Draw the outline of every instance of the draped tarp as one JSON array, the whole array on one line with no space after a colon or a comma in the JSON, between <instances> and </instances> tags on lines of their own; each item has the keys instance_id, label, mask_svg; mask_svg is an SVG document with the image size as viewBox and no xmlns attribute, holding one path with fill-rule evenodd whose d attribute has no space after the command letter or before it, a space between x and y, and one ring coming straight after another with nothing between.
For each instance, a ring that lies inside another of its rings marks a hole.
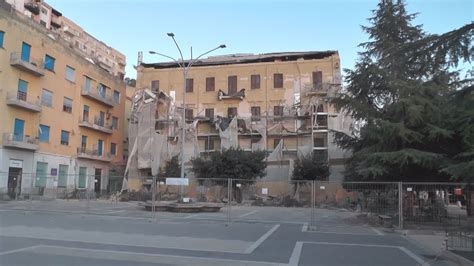
<instances>
[{"instance_id":1,"label":"draped tarp","mask_svg":"<svg viewBox=\"0 0 474 266\"><path fill-rule=\"evenodd\" d=\"M221 148L222 150L231 148L237 148L238 146L238 132L237 119L235 116L230 122L226 129L222 129L222 128L221 124L226 120L220 122L216 124L216 126L219 131L219 135L221 139Z\"/></svg>"},{"instance_id":2,"label":"draped tarp","mask_svg":"<svg viewBox=\"0 0 474 266\"><path fill-rule=\"evenodd\" d=\"M283 140L280 140L279 144L276 147L270 154L267 158L267 161L281 161L283 158Z\"/></svg>"}]
</instances>

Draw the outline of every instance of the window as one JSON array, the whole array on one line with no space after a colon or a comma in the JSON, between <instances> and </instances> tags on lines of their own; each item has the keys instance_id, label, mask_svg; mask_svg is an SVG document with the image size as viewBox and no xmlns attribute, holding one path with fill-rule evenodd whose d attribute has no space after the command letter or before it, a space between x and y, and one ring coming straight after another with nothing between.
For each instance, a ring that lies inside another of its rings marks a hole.
<instances>
[{"instance_id":1,"label":"window","mask_svg":"<svg viewBox=\"0 0 474 266\"><path fill-rule=\"evenodd\" d=\"M45 56L44 63L44 68L51 71L54 71L55 62L55 58L52 57L46 54Z\"/></svg>"},{"instance_id":2,"label":"window","mask_svg":"<svg viewBox=\"0 0 474 266\"><path fill-rule=\"evenodd\" d=\"M28 82L20 79L19 80L18 86L17 99L24 101L28 100L27 99Z\"/></svg>"},{"instance_id":3,"label":"window","mask_svg":"<svg viewBox=\"0 0 474 266\"><path fill-rule=\"evenodd\" d=\"M5 33L2 31L0 31L0 48L3 48L4 37Z\"/></svg>"},{"instance_id":4,"label":"window","mask_svg":"<svg viewBox=\"0 0 474 266\"><path fill-rule=\"evenodd\" d=\"M215 78L213 77L207 77L206 80L206 91L215 91Z\"/></svg>"},{"instance_id":5,"label":"window","mask_svg":"<svg viewBox=\"0 0 474 266\"><path fill-rule=\"evenodd\" d=\"M81 188L85 188L86 186L86 182L87 168L85 167L80 167L79 170L79 174L78 187Z\"/></svg>"},{"instance_id":6,"label":"window","mask_svg":"<svg viewBox=\"0 0 474 266\"><path fill-rule=\"evenodd\" d=\"M69 66L66 66L66 74L65 78L70 81L73 82L75 81L75 69Z\"/></svg>"},{"instance_id":7,"label":"window","mask_svg":"<svg viewBox=\"0 0 474 266\"><path fill-rule=\"evenodd\" d=\"M251 89L259 89L260 87L260 75L256 74L257 75L251 75Z\"/></svg>"},{"instance_id":8,"label":"window","mask_svg":"<svg viewBox=\"0 0 474 266\"><path fill-rule=\"evenodd\" d=\"M58 187L66 187L67 185L68 167L68 165L59 165L59 170L58 183Z\"/></svg>"},{"instance_id":9,"label":"window","mask_svg":"<svg viewBox=\"0 0 474 266\"><path fill-rule=\"evenodd\" d=\"M15 119L14 124L14 132L13 136L15 141L23 141L24 131L24 129L25 121L20 119Z\"/></svg>"},{"instance_id":10,"label":"window","mask_svg":"<svg viewBox=\"0 0 474 266\"><path fill-rule=\"evenodd\" d=\"M21 57L21 61L26 62L30 62L30 57L31 45L30 45L27 43L23 42L22 44Z\"/></svg>"},{"instance_id":11,"label":"window","mask_svg":"<svg viewBox=\"0 0 474 266\"><path fill-rule=\"evenodd\" d=\"M43 20L40 20L40 25L43 25L41 26L47 27L47 23Z\"/></svg>"},{"instance_id":12,"label":"window","mask_svg":"<svg viewBox=\"0 0 474 266\"><path fill-rule=\"evenodd\" d=\"M237 108L235 107L229 107L228 110L228 116L229 118L233 118L237 116Z\"/></svg>"},{"instance_id":13,"label":"window","mask_svg":"<svg viewBox=\"0 0 474 266\"><path fill-rule=\"evenodd\" d=\"M158 92L159 90L159 80L152 80L151 83L151 90L154 92Z\"/></svg>"},{"instance_id":14,"label":"window","mask_svg":"<svg viewBox=\"0 0 474 266\"><path fill-rule=\"evenodd\" d=\"M41 104L44 106L52 107L53 96L53 92L49 91L50 90L43 89L42 91Z\"/></svg>"},{"instance_id":15,"label":"window","mask_svg":"<svg viewBox=\"0 0 474 266\"><path fill-rule=\"evenodd\" d=\"M277 138L275 138L273 144L273 145L274 150L278 145L280 143L281 139Z\"/></svg>"},{"instance_id":16,"label":"window","mask_svg":"<svg viewBox=\"0 0 474 266\"><path fill-rule=\"evenodd\" d=\"M100 83L99 82L98 89L98 93L101 97L105 98L106 96L106 90L107 90L105 85Z\"/></svg>"},{"instance_id":17,"label":"window","mask_svg":"<svg viewBox=\"0 0 474 266\"><path fill-rule=\"evenodd\" d=\"M260 121L260 107L258 106L252 106L251 109L251 120L254 121Z\"/></svg>"},{"instance_id":18,"label":"window","mask_svg":"<svg viewBox=\"0 0 474 266\"><path fill-rule=\"evenodd\" d=\"M113 92L113 99L115 103L120 103L120 92L115 90Z\"/></svg>"},{"instance_id":19,"label":"window","mask_svg":"<svg viewBox=\"0 0 474 266\"><path fill-rule=\"evenodd\" d=\"M193 79L186 79L186 92L193 92Z\"/></svg>"},{"instance_id":20,"label":"window","mask_svg":"<svg viewBox=\"0 0 474 266\"><path fill-rule=\"evenodd\" d=\"M61 133L61 145L67 145L65 146L69 145L69 132L67 131L62 130Z\"/></svg>"},{"instance_id":21,"label":"window","mask_svg":"<svg viewBox=\"0 0 474 266\"><path fill-rule=\"evenodd\" d=\"M39 132L38 134L40 143L41 142L49 142L50 132L50 127L45 125L40 125L39 128Z\"/></svg>"},{"instance_id":22,"label":"window","mask_svg":"<svg viewBox=\"0 0 474 266\"><path fill-rule=\"evenodd\" d=\"M63 111L68 113L72 113L72 100L66 97L64 97L63 106Z\"/></svg>"},{"instance_id":23,"label":"window","mask_svg":"<svg viewBox=\"0 0 474 266\"><path fill-rule=\"evenodd\" d=\"M35 183L35 187L43 187L43 189L46 185L47 173L48 166L48 163L41 162L37 162L36 175Z\"/></svg>"},{"instance_id":24,"label":"window","mask_svg":"<svg viewBox=\"0 0 474 266\"><path fill-rule=\"evenodd\" d=\"M118 129L118 118L113 116L112 119L112 129Z\"/></svg>"},{"instance_id":25,"label":"window","mask_svg":"<svg viewBox=\"0 0 474 266\"><path fill-rule=\"evenodd\" d=\"M111 155L116 155L116 144L115 143L111 143L110 150Z\"/></svg>"},{"instance_id":26,"label":"window","mask_svg":"<svg viewBox=\"0 0 474 266\"><path fill-rule=\"evenodd\" d=\"M191 109L186 109L185 112L185 119L188 120L193 120L193 110Z\"/></svg>"},{"instance_id":27,"label":"window","mask_svg":"<svg viewBox=\"0 0 474 266\"><path fill-rule=\"evenodd\" d=\"M284 107L282 106L274 106L274 116L283 116Z\"/></svg>"},{"instance_id":28,"label":"window","mask_svg":"<svg viewBox=\"0 0 474 266\"><path fill-rule=\"evenodd\" d=\"M237 93L237 76L233 75L235 76L228 76L228 94L231 95Z\"/></svg>"},{"instance_id":29,"label":"window","mask_svg":"<svg viewBox=\"0 0 474 266\"><path fill-rule=\"evenodd\" d=\"M317 71L312 73L313 83L313 88L316 89L321 89L322 87L322 71Z\"/></svg>"},{"instance_id":30,"label":"window","mask_svg":"<svg viewBox=\"0 0 474 266\"><path fill-rule=\"evenodd\" d=\"M325 142L324 138L314 138L314 147L325 147Z\"/></svg>"},{"instance_id":31,"label":"window","mask_svg":"<svg viewBox=\"0 0 474 266\"><path fill-rule=\"evenodd\" d=\"M283 74L281 73L275 73L274 76L274 88L283 88Z\"/></svg>"},{"instance_id":32,"label":"window","mask_svg":"<svg viewBox=\"0 0 474 266\"><path fill-rule=\"evenodd\" d=\"M214 117L214 109L212 108L209 108L205 109L205 116L208 118L213 119Z\"/></svg>"},{"instance_id":33,"label":"window","mask_svg":"<svg viewBox=\"0 0 474 266\"><path fill-rule=\"evenodd\" d=\"M86 92L90 92L90 90L92 87L92 79L86 76L85 77L85 81L84 88Z\"/></svg>"},{"instance_id":34,"label":"window","mask_svg":"<svg viewBox=\"0 0 474 266\"><path fill-rule=\"evenodd\" d=\"M214 140L209 138L206 138L205 141L205 150L214 150Z\"/></svg>"}]
</instances>

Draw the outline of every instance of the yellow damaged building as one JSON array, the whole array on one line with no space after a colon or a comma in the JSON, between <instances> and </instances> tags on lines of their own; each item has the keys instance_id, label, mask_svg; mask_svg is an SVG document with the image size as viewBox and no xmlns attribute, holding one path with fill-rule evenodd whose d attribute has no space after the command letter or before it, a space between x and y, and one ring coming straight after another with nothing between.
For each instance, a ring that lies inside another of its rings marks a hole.
<instances>
[{"instance_id":1,"label":"yellow damaged building","mask_svg":"<svg viewBox=\"0 0 474 266\"><path fill-rule=\"evenodd\" d=\"M8 192L20 196L24 194L43 195L53 192L66 192L78 189L90 189L100 193L108 190L109 177L116 166L122 162L123 120L125 101L125 84L120 77L111 73L77 51L56 32L49 29L29 18L3 8L4 4L0 10L0 186L0 193Z\"/></svg>"},{"instance_id":2,"label":"yellow damaged building","mask_svg":"<svg viewBox=\"0 0 474 266\"><path fill-rule=\"evenodd\" d=\"M288 52L261 54L236 54L210 57L197 61L192 67L185 82L182 70L176 62L150 63L141 63L137 68L137 88L154 93L158 100L158 107L153 130L167 139L167 158L180 154L180 145L183 103L183 89L185 89L185 120L187 130L184 159L187 176L192 176L189 159L228 147L238 147L245 150L267 150L267 180L290 180L296 158L312 154L327 161L330 167L330 181L342 180L343 162L348 155L335 144L333 130L348 132L352 122L350 118L338 113L329 103L328 98L341 90L341 69L338 51L312 51L310 52ZM137 185L147 180L151 172L146 160L151 157L138 145L137 153L138 163L130 162L129 181L131 189L138 189ZM160 99L168 98L171 108L167 109L168 114L160 114ZM139 136L143 129L139 127L137 145L145 136ZM129 151L133 149L133 136L129 136L130 144ZM137 117L138 124L144 119ZM142 117L148 119L149 113Z\"/></svg>"}]
</instances>

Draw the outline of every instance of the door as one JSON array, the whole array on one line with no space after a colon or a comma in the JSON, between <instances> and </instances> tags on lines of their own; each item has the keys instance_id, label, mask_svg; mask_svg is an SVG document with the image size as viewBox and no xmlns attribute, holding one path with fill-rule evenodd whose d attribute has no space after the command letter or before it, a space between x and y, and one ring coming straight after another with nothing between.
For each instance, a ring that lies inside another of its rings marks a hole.
<instances>
[{"instance_id":1,"label":"door","mask_svg":"<svg viewBox=\"0 0 474 266\"><path fill-rule=\"evenodd\" d=\"M94 190L96 193L100 193L101 189L101 169L97 169L96 167L95 172L94 181L95 185L94 186Z\"/></svg>"},{"instance_id":2,"label":"door","mask_svg":"<svg viewBox=\"0 0 474 266\"><path fill-rule=\"evenodd\" d=\"M20 79L18 85L17 99L24 101L28 100L27 99L28 82Z\"/></svg>"},{"instance_id":3,"label":"door","mask_svg":"<svg viewBox=\"0 0 474 266\"><path fill-rule=\"evenodd\" d=\"M82 135L84 136L82 136L81 145L81 152L85 152L86 151L87 141L87 136Z\"/></svg>"},{"instance_id":4,"label":"door","mask_svg":"<svg viewBox=\"0 0 474 266\"><path fill-rule=\"evenodd\" d=\"M58 187L64 188L67 187L68 171L68 165L59 165L59 170L58 183Z\"/></svg>"},{"instance_id":5,"label":"door","mask_svg":"<svg viewBox=\"0 0 474 266\"><path fill-rule=\"evenodd\" d=\"M21 56L21 60L26 62L30 62L30 57L31 45L30 45L27 43L23 42L22 45Z\"/></svg>"},{"instance_id":6,"label":"door","mask_svg":"<svg viewBox=\"0 0 474 266\"><path fill-rule=\"evenodd\" d=\"M7 183L8 196L12 199L16 199L17 196L20 192L21 184L21 178L22 168L11 167L9 168L8 177L8 185Z\"/></svg>"},{"instance_id":7,"label":"door","mask_svg":"<svg viewBox=\"0 0 474 266\"><path fill-rule=\"evenodd\" d=\"M36 177L35 182L35 186L41 188L45 188L46 184L47 174L48 163L41 162L37 162ZM40 194L42 194L41 192Z\"/></svg>"},{"instance_id":8,"label":"door","mask_svg":"<svg viewBox=\"0 0 474 266\"><path fill-rule=\"evenodd\" d=\"M103 140L100 140L99 138L98 143L98 156L102 156L103 150Z\"/></svg>"},{"instance_id":9,"label":"door","mask_svg":"<svg viewBox=\"0 0 474 266\"><path fill-rule=\"evenodd\" d=\"M92 82L91 84L91 81L93 81L89 78L87 76L85 79L85 90L88 94L90 91Z\"/></svg>"},{"instance_id":10,"label":"door","mask_svg":"<svg viewBox=\"0 0 474 266\"><path fill-rule=\"evenodd\" d=\"M99 122L100 126L104 126L105 120L105 114L104 112L100 112L100 120Z\"/></svg>"},{"instance_id":11,"label":"door","mask_svg":"<svg viewBox=\"0 0 474 266\"><path fill-rule=\"evenodd\" d=\"M232 95L236 93L237 91L237 76L228 76L228 95Z\"/></svg>"},{"instance_id":12,"label":"door","mask_svg":"<svg viewBox=\"0 0 474 266\"><path fill-rule=\"evenodd\" d=\"M86 188L86 184L87 168L85 167L80 167L79 169L79 173L78 188Z\"/></svg>"},{"instance_id":13,"label":"door","mask_svg":"<svg viewBox=\"0 0 474 266\"><path fill-rule=\"evenodd\" d=\"M15 118L14 131L14 141L23 141L24 131L24 120L16 119Z\"/></svg>"},{"instance_id":14,"label":"door","mask_svg":"<svg viewBox=\"0 0 474 266\"><path fill-rule=\"evenodd\" d=\"M89 106L85 105L84 104L83 117L83 121L89 121Z\"/></svg>"}]
</instances>

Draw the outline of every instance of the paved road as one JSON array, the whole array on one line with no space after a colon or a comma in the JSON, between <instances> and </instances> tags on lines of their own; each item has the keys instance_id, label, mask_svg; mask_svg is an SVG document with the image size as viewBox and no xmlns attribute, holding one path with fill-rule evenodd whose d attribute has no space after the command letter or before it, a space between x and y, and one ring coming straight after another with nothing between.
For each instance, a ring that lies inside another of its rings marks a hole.
<instances>
[{"instance_id":1,"label":"paved road","mask_svg":"<svg viewBox=\"0 0 474 266\"><path fill-rule=\"evenodd\" d=\"M294 208L266 208L244 207L234 208L232 212L233 222L228 225L226 212L207 214L180 214L158 213L152 218L151 213L145 212L133 204L124 204L111 208L109 204L95 204L89 207L89 214L84 214L83 210L61 209L56 201L52 203L25 209L22 203L4 204L0 205L0 265L189 265L362 265L454 265L446 261L430 260L436 255L420 248L397 233L364 225L350 224L343 222L345 218L349 218L354 215L347 212L332 210L318 210L316 221L317 227L315 232L305 224L309 219L309 210Z\"/></svg>"}]
</instances>

